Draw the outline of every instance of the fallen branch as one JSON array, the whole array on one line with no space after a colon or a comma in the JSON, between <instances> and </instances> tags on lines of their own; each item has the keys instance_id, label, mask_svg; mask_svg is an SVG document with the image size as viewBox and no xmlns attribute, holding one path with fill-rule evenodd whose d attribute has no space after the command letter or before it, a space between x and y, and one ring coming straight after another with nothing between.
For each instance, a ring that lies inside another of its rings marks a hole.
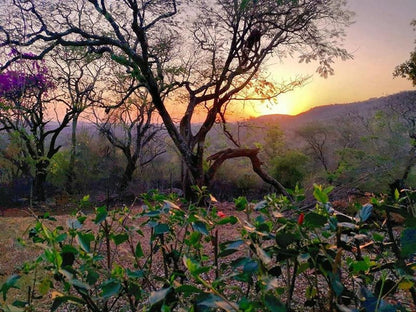
<instances>
[{"instance_id":1,"label":"fallen branch","mask_svg":"<svg viewBox=\"0 0 416 312\"><path fill-rule=\"evenodd\" d=\"M232 149L230 148L214 154L208 157L206 161L213 162L209 168L206 174L206 181L211 181L214 176L219 168L227 159L243 157L246 157L250 159L253 169L263 181L271 185L277 189L281 193L287 197L291 200L293 200L291 196L287 191L283 185L275 179L262 169L263 162L258 158L259 148L242 148Z\"/></svg>"}]
</instances>

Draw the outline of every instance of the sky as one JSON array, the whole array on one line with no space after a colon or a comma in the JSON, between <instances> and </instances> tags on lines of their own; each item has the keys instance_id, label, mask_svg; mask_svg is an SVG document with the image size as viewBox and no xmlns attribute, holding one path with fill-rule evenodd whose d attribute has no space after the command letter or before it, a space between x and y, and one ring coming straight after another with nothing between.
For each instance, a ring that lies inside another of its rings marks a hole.
<instances>
[{"instance_id":1,"label":"sky","mask_svg":"<svg viewBox=\"0 0 416 312\"><path fill-rule=\"evenodd\" d=\"M284 59L282 64L278 59L271 60L268 69L277 81L283 79L288 80L299 75L312 75L310 82L305 86L289 93L279 96L277 105L263 104L249 109L249 114L254 116L279 113L295 115L316 106L334 104L350 103L393 94L401 91L414 89L411 82L403 78L393 78L392 72L396 66L408 59L415 46L416 33L410 23L416 16L416 0L348 0L348 8L355 12L354 23L346 31L347 35L344 42L344 47L355 57L351 60L345 61L336 61L334 65L335 74L326 79L322 78L315 72L318 64L300 64L295 60Z\"/></svg>"}]
</instances>

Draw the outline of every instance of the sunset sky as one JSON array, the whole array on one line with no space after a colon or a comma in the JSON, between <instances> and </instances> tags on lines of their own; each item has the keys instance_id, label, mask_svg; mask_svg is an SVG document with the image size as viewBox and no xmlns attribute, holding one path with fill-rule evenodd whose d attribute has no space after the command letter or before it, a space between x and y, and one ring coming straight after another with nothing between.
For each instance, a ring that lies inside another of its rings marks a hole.
<instances>
[{"instance_id":1,"label":"sunset sky","mask_svg":"<svg viewBox=\"0 0 416 312\"><path fill-rule=\"evenodd\" d=\"M318 64L300 64L295 60L283 60L283 64L277 59L270 61L269 70L277 80L294 78L298 75L313 75L309 84L295 91L281 96L276 106L265 105L257 105L256 109L248 109L253 116L276 113L289 114L297 114L315 106L333 104L348 103L396 93L405 90L413 89L411 82L402 78L393 78L392 73L395 67L409 58L411 50L415 47L416 32L409 23L416 18L416 0L348 0L348 7L356 13L355 23L347 29L347 35L344 45L354 56L354 60L338 61L334 64L335 75L325 79L314 73Z\"/></svg>"}]
</instances>

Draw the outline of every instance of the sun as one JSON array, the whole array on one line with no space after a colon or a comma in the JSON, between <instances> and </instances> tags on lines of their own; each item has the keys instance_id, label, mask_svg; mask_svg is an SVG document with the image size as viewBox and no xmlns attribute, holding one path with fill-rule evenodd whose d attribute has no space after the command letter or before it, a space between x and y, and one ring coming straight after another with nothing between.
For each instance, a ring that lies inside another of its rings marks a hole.
<instances>
[{"instance_id":1,"label":"sun","mask_svg":"<svg viewBox=\"0 0 416 312\"><path fill-rule=\"evenodd\" d=\"M295 114L294 109L289 97L282 93L278 98L276 103L264 102L259 102L251 103L247 106L246 110L249 115L256 117L264 115L278 114L291 115Z\"/></svg>"}]
</instances>

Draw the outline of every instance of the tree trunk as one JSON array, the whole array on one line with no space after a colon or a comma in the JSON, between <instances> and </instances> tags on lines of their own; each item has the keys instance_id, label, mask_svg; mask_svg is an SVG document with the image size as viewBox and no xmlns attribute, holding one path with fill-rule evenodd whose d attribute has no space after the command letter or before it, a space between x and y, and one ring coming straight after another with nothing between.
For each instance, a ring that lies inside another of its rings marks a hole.
<instances>
[{"instance_id":1,"label":"tree trunk","mask_svg":"<svg viewBox=\"0 0 416 312\"><path fill-rule=\"evenodd\" d=\"M47 169L49 165L49 161L39 161L36 165L36 169L35 176L33 182L33 195L35 200L38 201L45 201L46 199L46 191L45 189L47 173Z\"/></svg>"},{"instance_id":2,"label":"tree trunk","mask_svg":"<svg viewBox=\"0 0 416 312\"><path fill-rule=\"evenodd\" d=\"M69 164L68 168L67 175L66 189L68 193L73 194L74 190L73 189L74 185L73 184L76 177L75 174L75 165L77 141L77 137L76 133L77 129L78 116L74 115L72 122L71 146L71 150Z\"/></svg>"},{"instance_id":3,"label":"tree trunk","mask_svg":"<svg viewBox=\"0 0 416 312\"><path fill-rule=\"evenodd\" d=\"M205 182L203 174L196 174L196 172L202 172L202 170L199 170L195 164L191 171L184 161L182 161L181 177L182 189L185 199L191 202L196 203L199 205L205 205L207 201L203 198L198 198L200 194L198 192L195 188L196 186L201 190L203 186L207 186Z\"/></svg>"},{"instance_id":4,"label":"tree trunk","mask_svg":"<svg viewBox=\"0 0 416 312\"><path fill-rule=\"evenodd\" d=\"M133 175L135 170L136 170L136 166L135 162L137 161L129 160L127 164L124 172L122 178L120 185L120 192L124 191L132 180Z\"/></svg>"}]
</instances>

